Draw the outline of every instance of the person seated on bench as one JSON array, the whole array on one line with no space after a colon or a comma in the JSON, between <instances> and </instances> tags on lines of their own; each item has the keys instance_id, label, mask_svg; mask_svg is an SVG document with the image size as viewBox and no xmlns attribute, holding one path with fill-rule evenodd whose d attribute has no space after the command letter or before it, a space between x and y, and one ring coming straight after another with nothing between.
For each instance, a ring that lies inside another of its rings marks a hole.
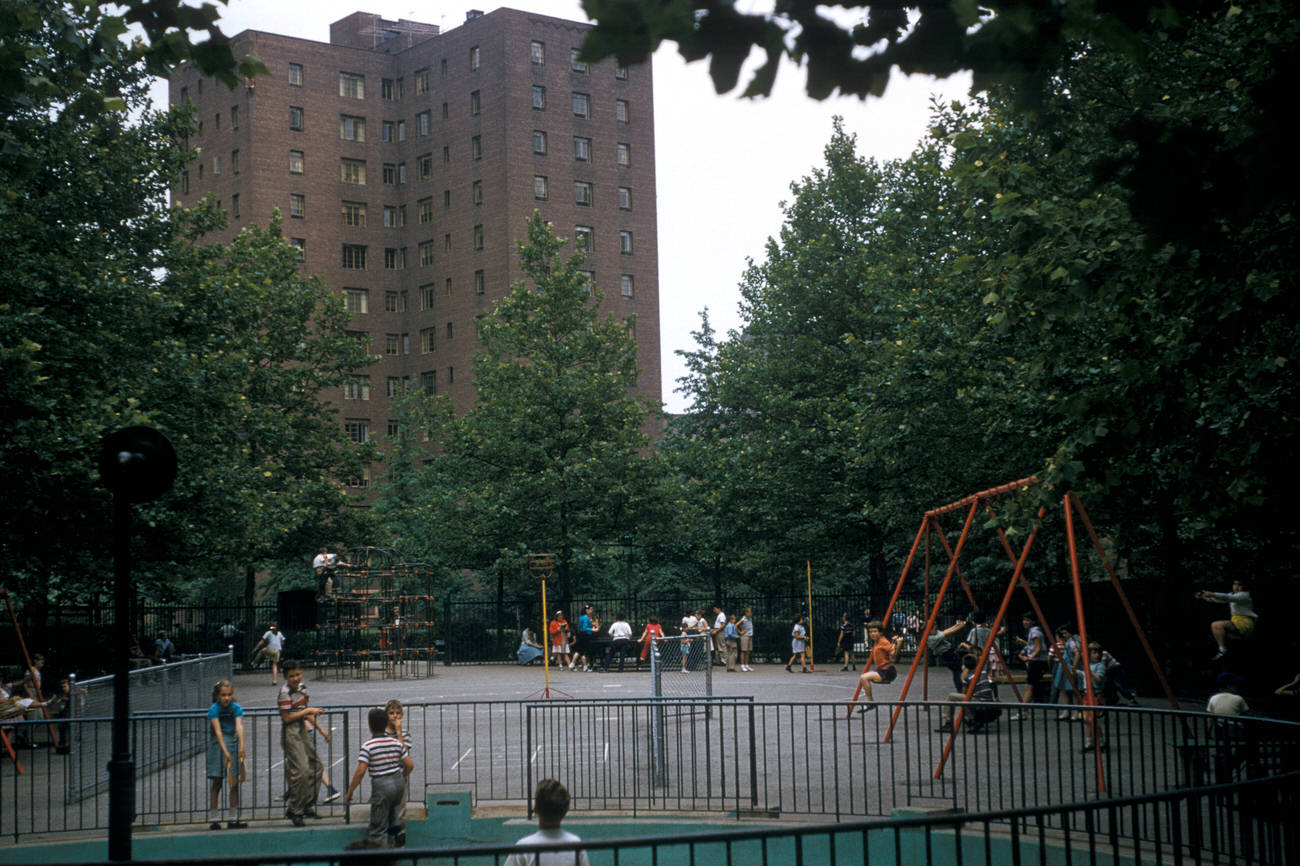
<instances>
[{"instance_id":1,"label":"person seated on bench","mask_svg":"<svg viewBox=\"0 0 1300 866\"><path fill-rule=\"evenodd\" d=\"M962 719L968 732L974 733L984 726L996 720L1000 714L1001 709L993 705L995 698L993 684L986 669L980 674ZM941 725L936 730L941 733L951 733L953 729L953 719L956 707L951 703L965 701L965 691L948 693L946 700L950 702L943 706L940 713ZM962 658L962 678L963 686L968 686L975 674L978 658L974 653L967 653ZM976 702L992 706L974 706Z\"/></svg>"}]
</instances>

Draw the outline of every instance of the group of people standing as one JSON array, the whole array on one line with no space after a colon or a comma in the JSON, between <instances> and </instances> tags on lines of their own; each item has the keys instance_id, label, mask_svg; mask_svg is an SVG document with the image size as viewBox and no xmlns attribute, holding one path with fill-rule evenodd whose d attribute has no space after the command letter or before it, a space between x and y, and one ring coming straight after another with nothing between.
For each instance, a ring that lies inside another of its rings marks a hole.
<instances>
[{"instance_id":1,"label":"group of people standing","mask_svg":"<svg viewBox=\"0 0 1300 866\"><path fill-rule=\"evenodd\" d=\"M622 671L629 656L637 669L650 658L655 639L669 636L656 615L649 616L639 636L633 639L634 629L622 611L617 613L606 629L591 604L584 606L575 626L570 625L563 610L556 610L548 621L547 634L553 667L573 671L607 671L614 659L618 657L618 671ZM741 616L728 615L716 604L711 619L702 607L687 612L680 621L679 641L681 670L695 669L703 660L709 659L731 671L753 671L750 665L754 628L752 609L746 608ZM520 664L530 664L541 658L544 648L531 626L524 628L516 655ZM600 639L602 631L611 639L606 649Z\"/></svg>"}]
</instances>

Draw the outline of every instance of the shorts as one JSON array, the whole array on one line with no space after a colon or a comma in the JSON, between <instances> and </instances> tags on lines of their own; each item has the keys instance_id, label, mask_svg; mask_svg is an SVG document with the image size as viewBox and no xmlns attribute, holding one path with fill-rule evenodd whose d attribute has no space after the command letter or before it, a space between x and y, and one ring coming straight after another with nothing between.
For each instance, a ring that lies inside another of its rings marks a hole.
<instances>
[{"instance_id":1,"label":"shorts","mask_svg":"<svg viewBox=\"0 0 1300 866\"><path fill-rule=\"evenodd\" d=\"M895 666L891 665L890 666L876 669L881 678L881 683L892 683L897 677L897 670Z\"/></svg>"},{"instance_id":2,"label":"shorts","mask_svg":"<svg viewBox=\"0 0 1300 866\"><path fill-rule=\"evenodd\" d=\"M1245 637L1252 633L1256 622L1255 618L1241 615L1235 615L1230 618L1232 625L1239 635Z\"/></svg>"},{"instance_id":3,"label":"shorts","mask_svg":"<svg viewBox=\"0 0 1300 866\"><path fill-rule=\"evenodd\" d=\"M752 652L752 635L745 635L740 637L740 642L739 647L741 652Z\"/></svg>"},{"instance_id":4,"label":"shorts","mask_svg":"<svg viewBox=\"0 0 1300 866\"><path fill-rule=\"evenodd\" d=\"M262 651L270 664L278 664L280 659L281 650L273 650L265 647Z\"/></svg>"}]
</instances>

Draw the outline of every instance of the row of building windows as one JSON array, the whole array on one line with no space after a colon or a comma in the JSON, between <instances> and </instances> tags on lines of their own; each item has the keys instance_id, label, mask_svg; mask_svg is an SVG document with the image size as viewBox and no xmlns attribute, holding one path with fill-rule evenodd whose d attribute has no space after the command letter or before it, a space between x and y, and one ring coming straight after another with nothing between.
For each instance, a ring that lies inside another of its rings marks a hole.
<instances>
[{"instance_id":1,"label":"row of building windows","mask_svg":"<svg viewBox=\"0 0 1300 866\"><path fill-rule=\"evenodd\" d=\"M342 386L344 401L367 401L371 399L372 385L370 377L365 375L357 375L348 379ZM345 430L354 442L361 443L370 441L369 419L357 418L345 419ZM411 392L412 380L410 376L386 377L386 396L393 398L403 396ZM422 389L430 393L436 393L438 378L436 371L430 370L420 373L419 383ZM454 367L448 366L444 377L447 384L455 384ZM398 427L395 419L387 422L388 436L396 435Z\"/></svg>"},{"instance_id":2,"label":"row of building windows","mask_svg":"<svg viewBox=\"0 0 1300 866\"><path fill-rule=\"evenodd\" d=\"M339 137L343 140L364 142L366 122L364 117L345 114L339 114L340 131ZM381 140L385 142L403 141L407 140L406 120L381 120ZM574 117L591 118L590 95L576 92L571 95ZM418 138L432 135L432 115L428 109L415 114L415 132ZM289 128L293 131L303 131L306 111L300 106L291 106L289 108ZM616 121L625 124L630 122L630 103L626 100L619 99L615 101ZM535 110L546 111L546 92L544 87L534 86L532 104ZM480 113L479 91L472 91L471 96L471 114L476 115ZM448 120L448 106L445 101L442 105L442 120ZM237 107L232 109L232 116L237 117ZM199 132L203 132L200 123Z\"/></svg>"},{"instance_id":3,"label":"row of building windows","mask_svg":"<svg viewBox=\"0 0 1300 866\"><path fill-rule=\"evenodd\" d=\"M350 270L368 270L368 245L345 243L341 246L341 267ZM407 268L407 247L394 248L384 248L383 268L389 270L402 270ZM594 230L587 226L576 226L574 233L575 248L589 252L594 251ZM435 244L433 240L420 241L417 247L419 267L431 267L435 262ZM620 255L634 255L633 232L620 229L618 233ZM472 232L472 246L475 251L484 250L484 231L482 225L474 225ZM346 225L357 225L355 212L350 210L349 203L344 203L344 221ZM445 233L443 239L444 250L448 251L452 249L451 233ZM236 194L233 205L235 210L234 216L238 216L238 198Z\"/></svg>"},{"instance_id":4,"label":"row of building windows","mask_svg":"<svg viewBox=\"0 0 1300 866\"><path fill-rule=\"evenodd\" d=\"M338 74L340 98L365 99L365 75L341 70ZM381 78L380 97L385 100L401 100L404 96L404 78ZM423 68L413 73L414 94L418 96L431 92L431 68ZM304 64L289 62L288 67L287 83L293 87L303 87L305 82ZM530 54L532 65L544 66L546 62L546 44L540 41L531 41ZM570 48L570 71L581 74L589 74L589 68L587 63L579 59L580 49ZM469 50L469 68L471 72L478 70L481 62L480 46L472 46ZM627 67L616 65L615 76L617 80L629 80L629 71ZM445 78L448 73L448 62L444 57L440 62L440 75ZM182 88L183 100L188 97L187 88ZM200 80L199 91L201 95L202 85Z\"/></svg>"}]
</instances>

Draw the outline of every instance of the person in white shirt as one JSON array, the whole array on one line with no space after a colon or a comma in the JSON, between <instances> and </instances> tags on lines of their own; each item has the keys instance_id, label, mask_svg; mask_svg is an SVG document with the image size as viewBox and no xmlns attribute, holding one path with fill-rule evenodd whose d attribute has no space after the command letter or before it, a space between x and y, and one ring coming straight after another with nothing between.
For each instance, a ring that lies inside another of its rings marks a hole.
<instances>
[{"instance_id":1,"label":"person in white shirt","mask_svg":"<svg viewBox=\"0 0 1300 866\"><path fill-rule=\"evenodd\" d=\"M695 634L698 628L699 618L689 611L681 620L681 628L682 640L680 641L681 671L686 673L692 642L691 637Z\"/></svg>"},{"instance_id":2,"label":"person in white shirt","mask_svg":"<svg viewBox=\"0 0 1300 866\"><path fill-rule=\"evenodd\" d=\"M715 664L721 664L725 661L726 653L726 645L723 633L728 620L726 615L720 606L715 604L713 608L715 617L710 632L712 636Z\"/></svg>"},{"instance_id":3,"label":"person in white shirt","mask_svg":"<svg viewBox=\"0 0 1300 866\"><path fill-rule=\"evenodd\" d=\"M270 662L272 677L272 685L276 685L278 677L278 666L284 642L284 636L279 630L276 622L272 621L254 650L251 666L255 668L259 662L262 655L266 656Z\"/></svg>"},{"instance_id":4,"label":"person in white shirt","mask_svg":"<svg viewBox=\"0 0 1300 866\"><path fill-rule=\"evenodd\" d=\"M1245 679L1232 672L1221 672L1216 679L1217 692L1207 701L1206 712L1218 715L1241 715L1249 712L1249 708L1244 698L1237 693L1237 688Z\"/></svg>"},{"instance_id":5,"label":"person in white shirt","mask_svg":"<svg viewBox=\"0 0 1300 866\"><path fill-rule=\"evenodd\" d=\"M1197 592L1196 597L1203 600L1229 603L1230 618L1226 620L1218 620L1211 623L1211 632L1218 646L1218 651L1211 661L1217 661L1227 654L1227 636L1231 635L1241 638L1247 637L1253 632L1258 615L1253 608L1253 601L1244 581L1237 579L1232 583L1232 591L1228 593L1205 591Z\"/></svg>"},{"instance_id":6,"label":"person in white shirt","mask_svg":"<svg viewBox=\"0 0 1300 866\"><path fill-rule=\"evenodd\" d=\"M608 671L610 662L616 652L619 656L619 673L623 672L626 655L631 642L632 630L623 613L619 612L616 616L615 622L609 627L608 632L612 639L611 649L606 657L602 670Z\"/></svg>"},{"instance_id":7,"label":"person in white shirt","mask_svg":"<svg viewBox=\"0 0 1300 866\"><path fill-rule=\"evenodd\" d=\"M537 832L518 840L517 846L533 845L564 846L564 850L511 854L504 862L504 866L590 866L586 853L575 848L581 841L580 837L562 829L561 823L569 808L570 799L567 790L563 784L553 779L543 779L538 784L534 794L534 810L537 815L539 828Z\"/></svg>"}]
</instances>

